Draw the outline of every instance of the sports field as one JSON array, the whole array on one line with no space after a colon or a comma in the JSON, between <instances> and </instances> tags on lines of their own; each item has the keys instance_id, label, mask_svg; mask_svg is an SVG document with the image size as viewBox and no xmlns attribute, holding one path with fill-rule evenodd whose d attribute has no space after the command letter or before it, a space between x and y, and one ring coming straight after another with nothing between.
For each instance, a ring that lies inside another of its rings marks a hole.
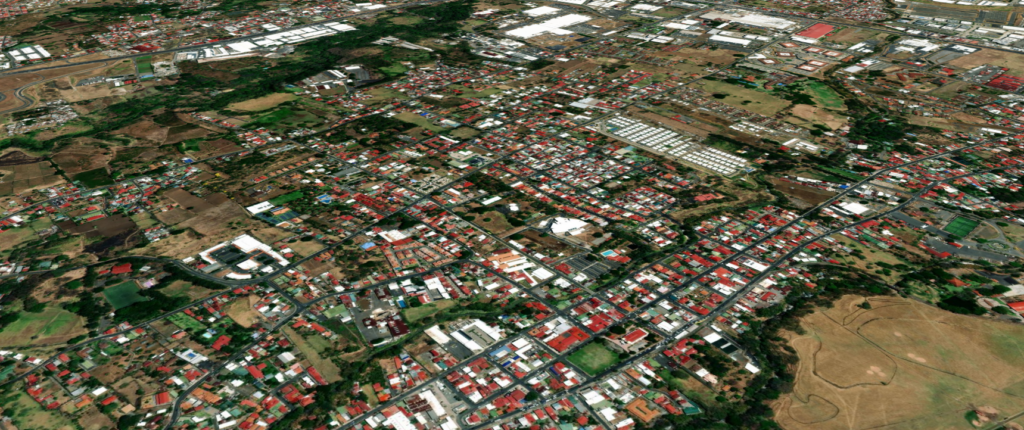
<instances>
[{"instance_id":1,"label":"sports field","mask_svg":"<svg viewBox=\"0 0 1024 430\"><path fill-rule=\"evenodd\" d=\"M943 230L951 234L963 237L968 236L981 222L958 216L943 228Z\"/></svg>"},{"instance_id":2,"label":"sports field","mask_svg":"<svg viewBox=\"0 0 1024 430\"><path fill-rule=\"evenodd\" d=\"M615 364L619 361L617 354L609 349L600 341L594 341L568 356L568 361L574 364L584 371L591 375L595 375L600 373L609 367Z\"/></svg>"},{"instance_id":3,"label":"sports field","mask_svg":"<svg viewBox=\"0 0 1024 430\"><path fill-rule=\"evenodd\" d=\"M104 289L103 294L109 303L116 309L120 309L135 303L146 300L147 299L139 294L140 289L134 281L129 281Z\"/></svg>"}]
</instances>

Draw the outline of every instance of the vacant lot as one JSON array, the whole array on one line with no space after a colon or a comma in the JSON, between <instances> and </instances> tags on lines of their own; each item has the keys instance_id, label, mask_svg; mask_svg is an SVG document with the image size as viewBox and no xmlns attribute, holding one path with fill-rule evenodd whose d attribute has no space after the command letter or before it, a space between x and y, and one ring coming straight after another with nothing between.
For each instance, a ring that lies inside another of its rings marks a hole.
<instances>
[{"instance_id":1,"label":"vacant lot","mask_svg":"<svg viewBox=\"0 0 1024 430\"><path fill-rule=\"evenodd\" d=\"M256 112L266 110L277 106L283 103L295 100L298 97L289 93L275 93L269 95L232 104L228 106L228 109L249 112Z\"/></svg>"},{"instance_id":2,"label":"vacant lot","mask_svg":"<svg viewBox=\"0 0 1024 430\"><path fill-rule=\"evenodd\" d=\"M1024 374L1018 370L1024 365L1024 327L946 312L911 300L893 297L868 298L871 310L861 308L865 298L846 295L830 309L821 309L802 318L801 325L807 333L800 335L792 333L785 335L799 357L793 390L774 403L775 418L785 429L813 429L817 430L882 428L919 429L973 429L965 417L974 408L994 409L1000 417L1015 414L1024 408Z\"/></svg>"},{"instance_id":3,"label":"vacant lot","mask_svg":"<svg viewBox=\"0 0 1024 430\"><path fill-rule=\"evenodd\" d=\"M827 37L826 41L842 44L846 46L851 46L870 39L881 39L878 32L866 29L852 27L848 27L837 32L832 36Z\"/></svg>"},{"instance_id":4,"label":"vacant lot","mask_svg":"<svg viewBox=\"0 0 1024 430\"><path fill-rule=\"evenodd\" d=\"M325 358L324 353L328 353L328 357L336 353L330 340L318 335L303 336L290 327L285 326L282 331L302 353L314 368L318 370L323 377L329 382L335 382L340 381L340 369L329 358Z\"/></svg>"},{"instance_id":5,"label":"vacant lot","mask_svg":"<svg viewBox=\"0 0 1024 430\"><path fill-rule=\"evenodd\" d=\"M986 64L1008 68L1008 74L1020 76L1024 73L1024 55L1013 53L982 48L980 51L952 60L947 64L966 69L971 69Z\"/></svg>"},{"instance_id":6,"label":"vacant lot","mask_svg":"<svg viewBox=\"0 0 1024 430\"><path fill-rule=\"evenodd\" d=\"M793 198L798 199L816 206L832 197L835 193L828 192L817 188L809 187L793 183L781 181L782 180L773 180L777 190Z\"/></svg>"},{"instance_id":7,"label":"vacant lot","mask_svg":"<svg viewBox=\"0 0 1024 430\"><path fill-rule=\"evenodd\" d=\"M442 127L435 125L427 118L411 112L404 112L395 116L396 119L411 123L432 131L437 132L444 130L444 127Z\"/></svg>"},{"instance_id":8,"label":"vacant lot","mask_svg":"<svg viewBox=\"0 0 1024 430\"><path fill-rule=\"evenodd\" d=\"M224 313L241 326L245 328L249 328L261 320L261 315L252 307L259 302L259 297L254 294L249 296L237 299L230 303Z\"/></svg>"},{"instance_id":9,"label":"vacant lot","mask_svg":"<svg viewBox=\"0 0 1024 430\"><path fill-rule=\"evenodd\" d=\"M619 361L617 354L606 347L602 341L594 341L568 356L568 360L590 375L594 375L598 374Z\"/></svg>"},{"instance_id":10,"label":"vacant lot","mask_svg":"<svg viewBox=\"0 0 1024 430\"><path fill-rule=\"evenodd\" d=\"M773 96L767 93L741 87L741 86L719 81L701 81L693 85L716 96L714 98L732 106L768 116L773 116L790 105L788 101Z\"/></svg>"},{"instance_id":11,"label":"vacant lot","mask_svg":"<svg viewBox=\"0 0 1024 430\"><path fill-rule=\"evenodd\" d=\"M847 122L846 118L833 113L820 107L803 104L798 104L792 106L791 113L794 116L786 120L796 125L813 127L813 124L822 124L833 130L840 128Z\"/></svg>"}]
</instances>

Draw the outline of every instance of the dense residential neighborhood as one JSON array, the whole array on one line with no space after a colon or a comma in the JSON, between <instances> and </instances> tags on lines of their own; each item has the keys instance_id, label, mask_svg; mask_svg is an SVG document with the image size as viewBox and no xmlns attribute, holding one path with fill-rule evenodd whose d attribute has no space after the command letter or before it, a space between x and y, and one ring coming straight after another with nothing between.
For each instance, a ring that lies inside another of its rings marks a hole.
<instances>
[{"instance_id":1,"label":"dense residential neighborhood","mask_svg":"<svg viewBox=\"0 0 1024 430\"><path fill-rule=\"evenodd\" d=\"M192 0L121 1L5 0L0 5L0 223L0 429L207 429L512 430L983 428L1024 429L1020 341L1024 336L1024 18L1017 1L875 0L820 1L390 0L385 2Z\"/></svg>"}]
</instances>

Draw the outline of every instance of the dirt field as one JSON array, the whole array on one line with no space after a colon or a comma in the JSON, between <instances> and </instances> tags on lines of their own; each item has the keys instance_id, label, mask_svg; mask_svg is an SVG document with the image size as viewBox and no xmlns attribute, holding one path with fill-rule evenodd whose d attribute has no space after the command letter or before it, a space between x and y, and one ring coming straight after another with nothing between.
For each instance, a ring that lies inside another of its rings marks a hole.
<instances>
[{"instance_id":1,"label":"dirt field","mask_svg":"<svg viewBox=\"0 0 1024 430\"><path fill-rule=\"evenodd\" d=\"M858 306L865 300L858 296L845 296L830 309L821 309L803 318L804 336L792 333L785 335L799 356L793 392L785 395L773 404L777 421L785 429L866 429L870 428L915 429L970 429L974 427L964 416L973 409L995 410L993 415L1004 417L1024 410L1024 375L1019 370L1024 364L1024 327L950 313L907 299L892 297L868 298L872 309L866 310Z\"/></svg>"},{"instance_id":2,"label":"dirt field","mask_svg":"<svg viewBox=\"0 0 1024 430\"><path fill-rule=\"evenodd\" d=\"M197 287L190 283L185 281L176 281L163 289L162 293L170 297L186 297L191 301L195 301L203 299L214 294L216 291L201 287Z\"/></svg>"},{"instance_id":3,"label":"dirt field","mask_svg":"<svg viewBox=\"0 0 1024 430\"><path fill-rule=\"evenodd\" d=\"M256 112L266 110L277 106L283 103L294 100L298 97L290 93L275 93L266 96L232 104L228 106L228 109L249 112Z\"/></svg>"},{"instance_id":4,"label":"dirt field","mask_svg":"<svg viewBox=\"0 0 1024 430\"><path fill-rule=\"evenodd\" d=\"M249 328L260 321L263 317L253 307L261 299L256 295L250 295L244 298L240 298L230 303L226 308L224 313L242 327Z\"/></svg>"},{"instance_id":5,"label":"dirt field","mask_svg":"<svg viewBox=\"0 0 1024 430\"><path fill-rule=\"evenodd\" d=\"M832 197L835 193L828 192L817 188L809 187L788 182L785 182L777 179L772 181L779 191L791 197L798 199L816 206Z\"/></svg>"},{"instance_id":6,"label":"dirt field","mask_svg":"<svg viewBox=\"0 0 1024 430\"><path fill-rule=\"evenodd\" d=\"M988 49L983 48L979 51L953 60L947 64L966 69L971 69L978 66L986 64L1008 68L1008 74L1020 76L1024 73L1024 55L1007 52Z\"/></svg>"},{"instance_id":7,"label":"dirt field","mask_svg":"<svg viewBox=\"0 0 1024 430\"><path fill-rule=\"evenodd\" d=\"M97 220L88 222L75 226L73 220L70 225L65 222L60 223L61 228L72 234L82 234L89 238L96 237L112 237L125 232L130 231L136 228L136 224L130 218L120 214L116 214L111 216Z\"/></svg>"},{"instance_id":8,"label":"dirt field","mask_svg":"<svg viewBox=\"0 0 1024 430\"><path fill-rule=\"evenodd\" d=\"M655 54L655 56L663 58L673 58L679 60L686 60L700 66L711 65L720 65L732 63L736 60L735 54L739 54L739 52L724 49L712 50L689 48L683 48L673 52L667 52L663 51Z\"/></svg>"}]
</instances>

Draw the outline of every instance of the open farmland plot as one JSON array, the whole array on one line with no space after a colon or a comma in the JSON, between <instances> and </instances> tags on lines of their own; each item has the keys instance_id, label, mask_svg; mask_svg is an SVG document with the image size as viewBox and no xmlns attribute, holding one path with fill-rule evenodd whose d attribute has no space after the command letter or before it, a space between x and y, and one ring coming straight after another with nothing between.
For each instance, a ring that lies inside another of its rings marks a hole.
<instances>
[{"instance_id":1,"label":"open farmland plot","mask_svg":"<svg viewBox=\"0 0 1024 430\"><path fill-rule=\"evenodd\" d=\"M943 230L951 234L963 237L967 237L980 223L980 222L964 217L958 216L943 228Z\"/></svg>"},{"instance_id":2,"label":"open farmland plot","mask_svg":"<svg viewBox=\"0 0 1024 430\"><path fill-rule=\"evenodd\" d=\"M135 303L148 300L139 294L140 289L134 281L128 281L123 283L104 289L103 294L107 301L112 305L115 310L123 308Z\"/></svg>"},{"instance_id":3,"label":"open farmland plot","mask_svg":"<svg viewBox=\"0 0 1024 430\"><path fill-rule=\"evenodd\" d=\"M18 194L31 189L55 185L64 180L58 175L49 162L39 162L35 163L0 166L0 195Z\"/></svg>"},{"instance_id":4,"label":"open farmland plot","mask_svg":"<svg viewBox=\"0 0 1024 430\"><path fill-rule=\"evenodd\" d=\"M85 145L75 145L63 149L52 157L53 161L68 175L74 175L85 171L105 168L110 160L112 152L108 150L96 147Z\"/></svg>"},{"instance_id":5,"label":"open farmland plot","mask_svg":"<svg viewBox=\"0 0 1024 430\"><path fill-rule=\"evenodd\" d=\"M994 409L1001 416L1013 415L1024 408L1024 375L1019 370L1024 364L1024 327L946 312L908 299L889 297L870 298L871 310L862 309L863 297L847 296L836 302L833 308L802 316L801 325L807 333L800 335L790 333L787 338L799 357L793 391L774 402L775 418L783 428L824 430L880 428L927 429L970 429L975 427L964 417L974 408Z\"/></svg>"}]
</instances>

